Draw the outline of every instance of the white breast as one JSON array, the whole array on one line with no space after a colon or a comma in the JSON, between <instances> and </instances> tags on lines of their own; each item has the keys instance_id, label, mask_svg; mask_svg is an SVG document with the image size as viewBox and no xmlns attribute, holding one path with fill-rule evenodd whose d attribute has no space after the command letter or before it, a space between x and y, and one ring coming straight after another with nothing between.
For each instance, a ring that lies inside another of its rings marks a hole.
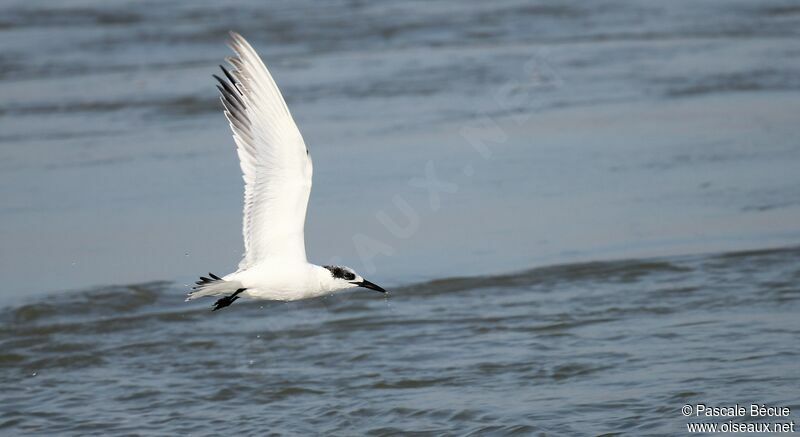
<instances>
[{"instance_id":1,"label":"white breast","mask_svg":"<svg viewBox=\"0 0 800 437\"><path fill-rule=\"evenodd\" d=\"M320 282L319 273L320 267L307 263L270 263L251 267L246 270L231 274L230 278L241 282L243 286L248 289L242 294L248 297L259 299L290 301L321 296L333 292Z\"/></svg>"}]
</instances>

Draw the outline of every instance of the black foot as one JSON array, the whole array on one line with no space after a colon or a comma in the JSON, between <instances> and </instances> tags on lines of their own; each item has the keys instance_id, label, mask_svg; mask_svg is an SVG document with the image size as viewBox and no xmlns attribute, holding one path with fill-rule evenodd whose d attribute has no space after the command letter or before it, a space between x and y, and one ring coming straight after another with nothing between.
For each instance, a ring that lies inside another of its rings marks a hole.
<instances>
[{"instance_id":1,"label":"black foot","mask_svg":"<svg viewBox=\"0 0 800 437\"><path fill-rule=\"evenodd\" d=\"M217 300L214 304L212 311L215 311L228 306L235 302L240 297L237 295L246 290L245 288L241 288L229 296L226 296Z\"/></svg>"}]
</instances>

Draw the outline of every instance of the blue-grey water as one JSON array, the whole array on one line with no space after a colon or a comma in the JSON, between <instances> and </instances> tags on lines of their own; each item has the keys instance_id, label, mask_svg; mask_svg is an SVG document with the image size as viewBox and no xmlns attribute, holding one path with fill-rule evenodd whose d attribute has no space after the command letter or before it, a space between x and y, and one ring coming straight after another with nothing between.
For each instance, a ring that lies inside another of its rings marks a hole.
<instances>
[{"instance_id":1,"label":"blue-grey water","mask_svg":"<svg viewBox=\"0 0 800 437\"><path fill-rule=\"evenodd\" d=\"M225 434L378 435L418 432L428 435L600 435L684 435L687 420L679 411L684 404L732 405L754 402L800 409L797 340L800 333L800 248L714 255L586 263L540 268L507 275L442 279L395 288L387 301L377 293L356 293L297 303L237 304L212 314L207 303L185 304L176 285L164 282L102 288L60 295L0 312L2 407L1 430L10 433L213 435Z\"/></svg>"},{"instance_id":2,"label":"blue-grey water","mask_svg":"<svg viewBox=\"0 0 800 437\"><path fill-rule=\"evenodd\" d=\"M770 0L404 2L314 1L279 2L41 1L6 0L0 4L0 278L0 434L377 434L419 431L428 434L673 435L685 432L682 404L768 403L800 409L797 357L800 215L800 8L795 2ZM390 299L359 292L294 304L244 302L211 314L208 301L183 303L186 284L208 271L223 274L234 269L241 255L241 177L211 76L229 51L224 44L229 29L244 34L262 54L283 92L316 162L306 238L311 261L349 265L392 291Z\"/></svg>"}]
</instances>

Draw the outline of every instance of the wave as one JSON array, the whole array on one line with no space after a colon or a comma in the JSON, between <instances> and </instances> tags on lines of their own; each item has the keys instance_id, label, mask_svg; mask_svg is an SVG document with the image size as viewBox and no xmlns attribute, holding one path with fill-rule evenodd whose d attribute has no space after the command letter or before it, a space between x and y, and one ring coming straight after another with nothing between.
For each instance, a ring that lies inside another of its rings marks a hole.
<instances>
[{"instance_id":1,"label":"wave","mask_svg":"<svg viewBox=\"0 0 800 437\"><path fill-rule=\"evenodd\" d=\"M494 275L450 277L393 287L391 295L408 298L467 292L484 289L523 289L535 286L546 289L561 285L598 284L633 284L661 276L684 275L704 269L747 269L771 263L778 259L800 259L800 247L791 247L729 252L710 255L586 262L537 267L518 272ZM137 284L97 287L82 291L57 293L38 298L36 301L2 310L0 317L5 331L14 326L32 326L46 322L53 325L37 328L37 332L44 333L58 330L77 331L114 329L115 327L148 319L156 319L164 322L185 320L187 316L204 313L206 309L184 303L185 289L167 280ZM348 293L348 306L370 301L372 297L357 293ZM691 292L693 286L665 290L667 294ZM70 320L80 320L79 324L70 324Z\"/></svg>"}]
</instances>

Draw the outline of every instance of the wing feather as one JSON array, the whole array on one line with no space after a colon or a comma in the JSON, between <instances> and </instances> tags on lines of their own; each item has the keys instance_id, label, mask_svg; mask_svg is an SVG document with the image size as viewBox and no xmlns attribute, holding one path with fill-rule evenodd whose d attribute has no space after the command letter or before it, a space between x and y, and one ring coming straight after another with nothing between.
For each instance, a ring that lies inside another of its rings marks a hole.
<instances>
[{"instance_id":1,"label":"wing feather","mask_svg":"<svg viewBox=\"0 0 800 437\"><path fill-rule=\"evenodd\" d=\"M239 268L244 269L268 260L295 261L305 262L304 223L312 181L313 167L304 141L279 90L267 68L250 44L237 33L231 32L230 46L237 56L226 59L233 69L229 71L222 67L225 79L215 75L226 117L232 129L245 185L243 224L245 253Z\"/></svg>"}]
</instances>

